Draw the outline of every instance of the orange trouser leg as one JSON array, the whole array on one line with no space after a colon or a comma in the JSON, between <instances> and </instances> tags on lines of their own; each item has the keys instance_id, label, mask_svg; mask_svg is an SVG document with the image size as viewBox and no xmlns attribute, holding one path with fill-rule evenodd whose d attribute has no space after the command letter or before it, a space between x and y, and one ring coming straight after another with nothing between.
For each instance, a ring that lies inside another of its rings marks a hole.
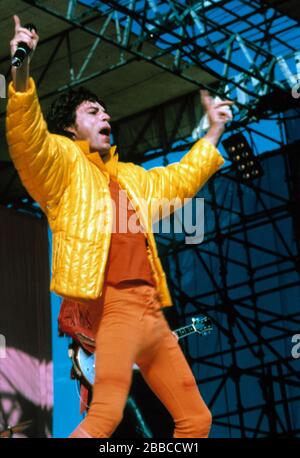
<instances>
[{"instance_id":1,"label":"orange trouser leg","mask_svg":"<svg viewBox=\"0 0 300 458\"><path fill-rule=\"evenodd\" d=\"M140 328L138 320L138 308L139 298L134 299L125 289L119 291L115 288L107 287L106 291L104 307L96 338L96 353L95 382L93 388L93 396L89 411L81 426L94 437L103 438L110 437L122 419L124 409L130 388L132 376L132 368L136 357L140 336Z\"/></svg>"},{"instance_id":2,"label":"orange trouser leg","mask_svg":"<svg viewBox=\"0 0 300 458\"><path fill-rule=\"evenodd\" d=\"M174 421L175 425L173 436L175 438L207 438L210 430L212 419L210 411L204 402L201 396L193 374L179 345L174 335L167 331L169 327L166 322L161 326L166 329L166 333L156 349L150 349L138 362L143 377L148 385L161 401L170 413Z\"/></svg>"},{"instance_id":3,"label":"orange trouser leg","mask_svg":"<svg viewBox=\"0 0 300 458\"><path fill-rule=\"evenodd\" d=\"M96 375L91 406L87 416L80 425L81 430L89 434L93 437L109 438L121 421L131 382L133 362L137 362L140 367L144 379L169 411L175 422L174 437L208 437L211 421L211 416L209 411L201 397L193 375L185 358L162 313L156 292L151 286L141 285L137 287L118 290L117 288L107 287L103 299L103 304L102 314L96 338Z\"/></svg>"}]
</instances>

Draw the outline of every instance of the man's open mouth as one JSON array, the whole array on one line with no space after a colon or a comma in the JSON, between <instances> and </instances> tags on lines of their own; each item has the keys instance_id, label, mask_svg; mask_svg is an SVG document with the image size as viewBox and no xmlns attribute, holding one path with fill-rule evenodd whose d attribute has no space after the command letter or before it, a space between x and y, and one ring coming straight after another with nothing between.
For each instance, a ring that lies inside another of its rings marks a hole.
<instances>
[{"instance_id":1,"label":"man's open mouth","mask_svg":"<svg viewBox=\"0 0 300 458\"><path fill-rule=\"evenodd\" d=\"M104 128L100 129L99 133L102 135L109 136L110 134L110 128L108 127L102 127Z\"/></svg>"}]
</instances>

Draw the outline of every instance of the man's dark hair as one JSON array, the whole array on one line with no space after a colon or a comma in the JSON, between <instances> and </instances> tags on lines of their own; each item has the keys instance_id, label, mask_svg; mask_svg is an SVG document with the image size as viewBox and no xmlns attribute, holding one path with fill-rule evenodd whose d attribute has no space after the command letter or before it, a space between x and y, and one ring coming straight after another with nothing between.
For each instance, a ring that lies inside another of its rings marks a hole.
<instances>
[{"instance_id":1,"label":"man's dark hair","mask_svg":"<svg viewBox=\"0 0 300 458\"><path fill-rule=\"evenodd\" d=\"M70 89L69 91L60 95L51 105L47 118L48 130L53 133L63 135L71 138L72 134L64 129L75 124L76 118L76 108L82 103L86 101L97 102L106 109L105 104L98 97L98 96L87 89L83 87L80 87L76 90Z\"/></svg>"}]
</instances>

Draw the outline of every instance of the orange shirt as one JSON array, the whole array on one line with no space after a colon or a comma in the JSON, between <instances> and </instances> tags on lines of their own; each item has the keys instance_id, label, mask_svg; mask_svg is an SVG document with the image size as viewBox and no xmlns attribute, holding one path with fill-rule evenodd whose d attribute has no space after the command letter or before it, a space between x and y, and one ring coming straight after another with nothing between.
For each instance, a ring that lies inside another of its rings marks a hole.
<instances>
[{"instance_id":1,"label":"orange shirt","mask_svg":"<svg viewBox=\"0 0 300 458\"><path fill-rule=\"evenodd\" d=\"M140 224L135 211L132 208L125 190L121 190L117 181L111 176L109 186L112 200L114 201L115 215L110 247L106 269L106 283L114 286L124 282L133 281L136 283L146 283L155 286L152 276L150 264L147 256L146 243L146 238L144 234L140 229Z\"/></svg>"}]
</instances>

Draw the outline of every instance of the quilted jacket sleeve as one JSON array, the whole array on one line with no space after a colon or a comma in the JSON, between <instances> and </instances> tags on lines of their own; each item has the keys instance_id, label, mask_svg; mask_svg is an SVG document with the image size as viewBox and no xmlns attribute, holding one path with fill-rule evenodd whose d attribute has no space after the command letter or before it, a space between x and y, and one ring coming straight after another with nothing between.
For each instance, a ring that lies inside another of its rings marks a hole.
<instances>
[{"instance_id":1,"label":"quilted jacket sleeve","mask_svg":"<svg viewBox=\"0 0 300 458\"><path fill-rule=\"evenodd\" d=\"M44 208L48 202L58 201L62 195L65 188L68 184L72 173L72 166L75 162L76 148L74 149L73 142L65 137L48 133L47 126L42 114L34 82L32 78L29 79L29 89L25 92L16 92L11 82L8 89L9 97L7 109L6 126L6 132L10 155L25 187L32 197Z\"/></svg>"},{"instance_id":2,"label":"quilted jacket sleeve","mask_svg":"<svg viewBox=\"0 0 300 458\"><path fill-rule=\"evenodd\" d=\"M167 215L164 207L169 206L169 201L174 201L174 210L184 204L184 199L192 198L203 186L207 181L219 168L225 161L215 146L206 139L202 138L194 144L190 151L177 163L173 163L165 167L156 167L149 170L144 175L143 185L145 198L152 204L152 221ZM165 202L165 206L162 202Z\"/></svg>"}]
</instances>

